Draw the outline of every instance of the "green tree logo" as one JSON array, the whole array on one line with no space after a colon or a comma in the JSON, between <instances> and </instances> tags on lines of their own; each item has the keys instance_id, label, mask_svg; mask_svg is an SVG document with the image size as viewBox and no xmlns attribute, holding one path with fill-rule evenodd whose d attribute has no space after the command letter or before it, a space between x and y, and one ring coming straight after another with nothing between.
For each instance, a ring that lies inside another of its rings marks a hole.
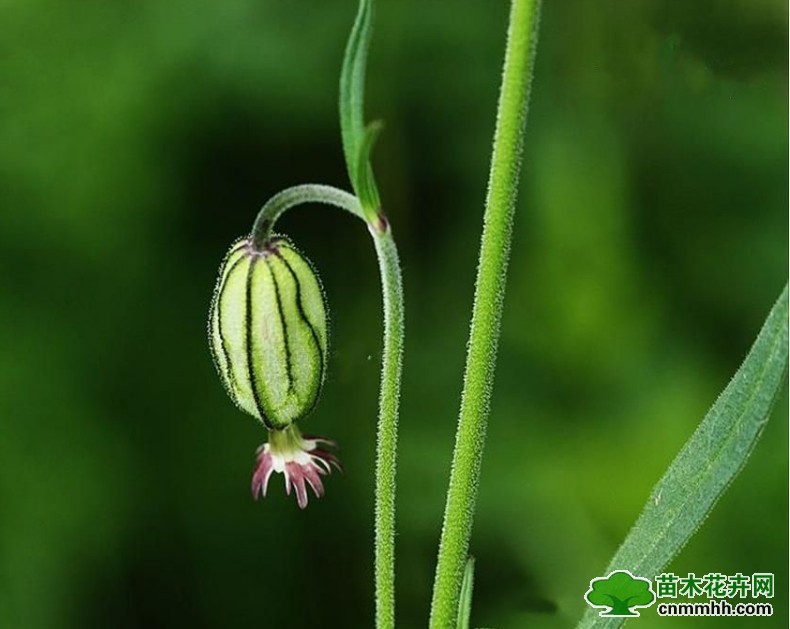
<instances>
[{"instance_id":1,"label":"green tree logo","mask_svg":"<svg viewBox=\"0 0 790 629\"><path fill-rule=\"evenodd\" d=\"M588 604L596 608L604 608L598 615L602 617L638 617L640 613L631 608L651 606L655 601L656 597L652 589L652 583L648 578L636 577L626 570L618 570L610 573L607 577L595 578L590 581L590 587L584 597Z\"/></svg>"}]
</instances>

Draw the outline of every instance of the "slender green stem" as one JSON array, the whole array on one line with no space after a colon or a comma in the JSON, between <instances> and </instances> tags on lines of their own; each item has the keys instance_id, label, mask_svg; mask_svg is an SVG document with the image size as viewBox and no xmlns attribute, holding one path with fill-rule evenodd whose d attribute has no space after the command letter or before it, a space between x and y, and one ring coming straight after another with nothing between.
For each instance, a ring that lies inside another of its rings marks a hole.
<instances>
[{"instance_id":1,"label":"slender green stem","mask_svg":"<svg viewBox=\"0 0 790 629\"><path fill-rule=\"evenodd\" d=\"M449 629L457 623L459 600L471 533L493 381L512 228L512 222L520 172L523 139L536 45L540 0L513 0L511 8L503 80L501 87L481 245L462 399L435 578L430 625L431 629Z\"/></svg>"},{"instance_id":2,"label":"slender green stem","mask_svg":"<svg viewBox=\"0 0 790 629\"><path fill-rule=\"evenodd\" d=\"M344 209L366 222L374 242L381 278L384 315L384 332L377 443L375 493L375 552L376 626L380 629L393 629L395 614L394 583L395 506L397 433L404 331L404 315L402 279L398 254L389 223L380 211L372 221L368 222L359 201L354 195L330 186L315 184L306 184L286 189L272 197L261 209L254 224L251 237L257 248L266 242L277 219L287 210L297 205L308 203L328 204Z\"/></svg>"},{"instance_id":3,"label":"slender green stem","mask_svg":"<svg viewBox=\"0 0 790 629\"><path fill-rule=\"evenodd\" d=\"M397 250L386 220L380 217L378 226L369 228L375 243L381 276L384 313L384 338L378 426L375 494L375 574L376 596L376 626L380 629L392 629L395 625L395 553L395 507L397 435L404 332L404 316L402 280Z\"/></svg>"},{"instance_id":4,"label":"slender green stem","mask_svg":"<svg viewBox=\"0 0 790 629\"><path fill-rule=\"evenodd\" d=\"M370 46L374 9L372 0L359 0L359 8L347 44L340 76L339 105L342 143L349 177L374 240L381 274L384 314L384 350L382 366L377 446L375 526L375 560L376 628L392 629L395 623L394 554L397 420L400 388L402 347L404 332L402 283L397 251L387 220L380 208L380 199L371 164L371 152L381 127L380 123L364 124L364 92L367 57Z\"/></svg>"}]
</instances>

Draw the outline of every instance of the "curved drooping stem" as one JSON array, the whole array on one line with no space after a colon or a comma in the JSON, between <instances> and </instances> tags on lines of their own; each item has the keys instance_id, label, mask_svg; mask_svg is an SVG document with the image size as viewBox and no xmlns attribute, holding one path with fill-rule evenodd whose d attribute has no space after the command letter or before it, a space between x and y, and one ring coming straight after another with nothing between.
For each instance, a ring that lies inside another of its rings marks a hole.
<instances>
[{"instance_id":1,"label":"curved drooping stem","mask_svg":"<svg viewBox=\"0 0 790 629\"><path fill-rule=\"evenodd\" d=\"M259 212L253 225L251 239L256 246L262 245L268 238L275 223L285 211L295 206L308 203L318 203L330 205L346 210L367 223L361 207L356 197L348 192L331 186L319 184L302 184L285 189L276 194L267 201Z\"/></svg>"},{"instance_id":2,"label":"curved drooping stem","mask_svg":"<svg viewBox=\"0 0 790 629\"><path fill-rule=\"evenodd\" d=\"M275 222L285 211L297 205L308 203L328 204L346 210L366 223L373 239L381 277L384 317L384 334L377 437L375 492L375 572L376 594L376 626L380 629L391 629L394 625L394 562L397 425L398 421L404 329L404 315L402 279L398 253L388 221L380 211L369 223L357 198L348 192L327 185L305 184L286 189L272 197L261 209L254 224L251 237L255 246L261 246L268 239Z\"/></svg>"},{"instance_id":3,"label":"curved drooping stem","mask_svg":"<svg viewBox=\"0 0 790 629\"><path fill-rule=\"evenodd\" d=\"M523 139L537 37L538 15L540 0L512 0L503 78L500 94L481 244L463 390L434 585L430 624L431 629L456 628L460 595L472 528L480 470L484 447L496 358L514 211L520 171Z\"/></svg>"}]
</instances>

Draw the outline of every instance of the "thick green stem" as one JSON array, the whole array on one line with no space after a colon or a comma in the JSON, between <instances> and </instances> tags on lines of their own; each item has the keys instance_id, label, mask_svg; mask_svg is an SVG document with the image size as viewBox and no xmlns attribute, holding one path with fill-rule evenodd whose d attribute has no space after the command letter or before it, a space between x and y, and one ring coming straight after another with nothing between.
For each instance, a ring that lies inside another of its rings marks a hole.
<instances>
[{"instance_id":1,"label":"thick green stem","mask_svg":"<svg viewBox=\"0 0 790 629\"><path fill-rule=\"evenodd\" d=\"M380 211L369 223L358 200L354 195L330 186L315 184L306 184L286 189L272 197L261 209L254 224L251 237L256 247L262 247L269 237L274 224L281 214L292 207L306 203L329 204L346 210L366 222L374 242L381 277L384 315L384 332L377 443L375 493L375 554L376 626L380 629L393 629L395 615L394 582L395 507L397 426L399 407L404 325L402 278L397 250L388 221Z\"/></svg>"},{"instance_id":2,"label":"thick green stem","mask_svg":"<svg viewBox=\"0 0 790 629\"><path fill-rule=\"evenodd\" d=\"M520 172L523 139L537 37L540 0L513 0L510 16L503 80L501 87L481 245L462 399L434 585L430 625L432 629L454 629L458 616L459 600L471 533L493 381L512 228L512 222Z\"/></svg>"}]
</instances>

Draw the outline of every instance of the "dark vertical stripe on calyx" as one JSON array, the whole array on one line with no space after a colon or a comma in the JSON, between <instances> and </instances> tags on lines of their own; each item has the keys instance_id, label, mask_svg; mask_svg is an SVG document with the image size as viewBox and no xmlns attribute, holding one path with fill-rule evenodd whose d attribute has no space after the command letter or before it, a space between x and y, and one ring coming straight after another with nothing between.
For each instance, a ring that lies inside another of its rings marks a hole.
<instances>
[{"instance_id":1,"label":"dark vertical stripe on calyx","mask_svg":"<svg viewBox=\"0 0 790 629\"><path fill-rule=\"evenodd\" d=\"M235 261L225 275L219 290L214 307L216 312L218 335L220 339L220 348L226 367L226 373L223 371L223 378L233 397L237 396L232 389L236 382L236 378L230 358L230 353L227 340L223 332L222 323L222 301L225 291L233 273L237 268L247 257L243 256Z\"/></svg>"},{"instance_id":2,"label":"dark vertical stripe on calyx","mask_svg":"<svg viewBox=\"0 0 790 629\"><path fill-rule=\"evenodd\" d=\"M291 393L294 389L294 383L291 352L288 335L287 322L283 310L282 300L277 277L273 267L268 257L264 258L272 278L276 301L276 308L281 326L285 356L286 370L288 385L287 393ZM281 259L277 253L278 259Z\"/></svg>"},{"instance_id":3,"label":"dark vertical stripe on calyx","mask_svg":"<svg viewBox=\"0 0 790 629\"><path fill-rule=\"evenodd\" d=\"M302 300L302 290L296 274L286 257L277 251L278 258L282 261L289 272L294 282L296 289L296 303L298 312L300 317L305 323L309 329L314 342L320 363L318 381L314 389L313 398L310 403L309 408L304 414L307 415L314 409L318 401L321 387L324 379L325 371L325 361L323 349L317 332L306 314ZM326 308L324 303L324 310Z\"/></svg>"},{"instance_id":4,"label":"dark vertical stripe on calyx","mask_svg":"<svg viewBox=\"0 0 790 629\"><path fill-rule=\"evenodd\" d=\"M258 412L261 420L268 426L270 425L269 419L264 411L262 402L258 388L253 355L252 326L252 283L254 274L255 266L259 259L259 256L255 255L251 258L247 276L245 295L245 316L244 320L245 328L246 360L251 392Z\"/></svg>"}]
</instances>

